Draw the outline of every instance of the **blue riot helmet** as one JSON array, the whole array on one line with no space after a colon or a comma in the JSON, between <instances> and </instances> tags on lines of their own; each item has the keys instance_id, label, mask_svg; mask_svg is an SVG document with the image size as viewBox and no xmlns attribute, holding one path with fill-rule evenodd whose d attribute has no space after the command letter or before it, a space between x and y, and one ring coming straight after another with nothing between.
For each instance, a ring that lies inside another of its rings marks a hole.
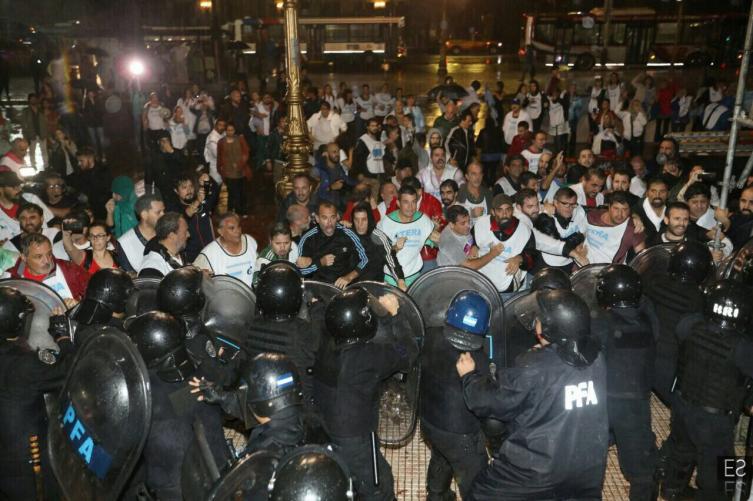
<instances>
[{"instance_id":1,"label":"blue riot helmet","mask_svg":"<svg viewBox=\"0 0 753 501\"><path fill-rule=\"evenodd\" d=\"M451 345L460 351L473 351L481 349L490 324L491 312L491 307L488 301L479 293L469 290L463 290L454 296L446 313L444 333Z\"/></svg>"}]
</instances>

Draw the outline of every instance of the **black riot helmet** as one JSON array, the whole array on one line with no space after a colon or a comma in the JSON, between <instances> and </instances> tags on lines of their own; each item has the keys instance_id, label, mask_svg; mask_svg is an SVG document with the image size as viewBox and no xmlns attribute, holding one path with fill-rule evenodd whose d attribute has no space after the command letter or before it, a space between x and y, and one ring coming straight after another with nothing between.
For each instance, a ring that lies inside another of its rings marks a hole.
<instances>
[{"instance_id":1,"label":"black riot helmet","mask_svg":"<svg viewBox=\"0 0 753 501\"><path fill-rule=\"evenodd\" d=\"M737 281L727 279L716 282L706 290L704 314L707 319L725 329L743 331L749 330L753 308L753 289Z\"/></svg>"},{"instance_id":2,"label":"black riot helmet","mask_svg":"<svg viewBox=\"0 0 753 501\"><path fill-rule=\"evenodd\" d=\"M603 308L635 308L639 306L642 290L640 277L637 271L627 265L613 264L602 269L598 274L595 288L598 304Z\"/></svg>"},{"instance_id":3,"label":"black riot helmet","mask_svg":"<svg viewBox=\"0 0 753 501\"><path fill-rule=\"evenodd\" d=\"M132 278L124 270L108 268L97 271L89 280L84 298L73 319L80 323L87 325L108 323L113 313L124 313L128 299L134 291L134 284Z\"/></svg>"},{"instance_id":4,"label":"black riot helmet","mask_svg":"<svg viewBox=\"0 0 753 501\"><path fill-rule=\"evenodd\" d=\"M185 345L183 328L180 322L171 315L160 311L152 311L129 320L126 324L126 329L131 339L138 349L145 363L150 370L155 370L161 379L167 382L178 382L185 381L194 370Z\"/></svg>"},{"instance_id":5,"label":"black riot helmet","mask_svg":"<svg viewBox=\"0 0 753 501\"><path fill-rule=\"evenodd\" d=\"M302 404L302 387L299 375L296 367L286 355L277 353L260 353L245 365L242 369L243 388L245 392L245 401L247 406L256 416L265 417L271 417L280 411L289 407Z\"/></svg>"},{"instance_id":6,"label":"black riot helmet","mask_svg":"<svg viewBox=\"0 0 753 501\"><path fill-rule=\"evenodd\" d=\"M677 280L694 284L699 285L705 280L712 268L713 259L710 251L707 245L697 241L686 241L678 244L670 251L670 257L668 267L668 271L670 275Z\"/></svg>"},{"instance_id":7,"label":"black riot helmet","mask_svg":"<svg viewBox=\"0 0 753 501\"><path fill-rule=\"evenodd\" d=\"M199 268L189 266L173 270L168 273L160 283L157 292L157 300L159 309L177 317L189 315L198 315L205 303L205 296L202 289L203 273Z\"/></svg>"},{"instance_id":8,"label":"black riot helmet","mask_svg":"<svg viewBox=\"0 0 753 501\"><path fill-rule=\"evenodd\" d=\"M550 267L542 269L535 274L532 280L531 288L533 292L541 290L552 289L571 289L571 281L569 275L564 271L558 268Z\"/></svg>"},{"instance_id":9,"label":"black riot helmet","mask_svg":"<svg viewBox=\"0 0 753 501\"><path fill-rule=\"evenodd\" d=\"M14 288L4 286L0 288L0 341L20 337L26 337L30 326L30 321L35 310L33 303L22 293Z\"/></svg>"},{"instance_id":10,"label":"black riot helmet","mask_svg":"<svg viewBox=\"0 0 753 501\"><path fill-rule=\"evenodd\" d=\"M329 448L313 445L309 445L295 449L282 458L270 482L270 501L308 501L312 500L341 501L349 501L354 499L353 483L348 469L344 462Z\"/></svg>"},{"instance_id":11,"label":"black riot helmet","mask_svg":"<svg viewBox=\"0 0 753 501\"><path fill-rule=\"evenodd\" d=\"M325 323L328 330L337 345L350 345L360 342L365 342L373 338L377 332L378 324L377 316L372 307L377 303L372 295L366 290L360 287L354 287L334 296L327 306L325 312Z\"/></svg>"},{"instance_id":12,"label":"black riot helmet","mask_svg":"<svg viewBox=\"0 0 753 501\"><path fill-rule=\"evenodd\" d=\"M263 268L259 276L259 280L256 287L257 307L262 318L277 321L283 321L291 319L298 315L303 301L303 280L299 272L292 264L285 261L278 261L270 264Z\"/></svg>"},{"instance_id":13,"label":"black riot helmet","mask_svg":"<svg viewBox=\"0 0 753 501\"><path fill-rule=\"evenodd\" d=\"M535 292L538 309L537 319L542 323L542 337L557 346L558 353L565 362L574 366L588 366L598 357L599 347L597 342L591 335L591 318L589 309L586 303L572 291L561 289Z\"/></svg>"}]
</instances>

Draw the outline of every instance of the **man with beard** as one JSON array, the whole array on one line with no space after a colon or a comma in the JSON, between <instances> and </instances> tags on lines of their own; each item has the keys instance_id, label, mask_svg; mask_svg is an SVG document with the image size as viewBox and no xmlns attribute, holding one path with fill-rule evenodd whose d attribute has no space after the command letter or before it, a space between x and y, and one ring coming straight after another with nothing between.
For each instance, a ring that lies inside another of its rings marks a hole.
<instances>
[{"instance_id":1,"label":"man with beard","mask_svg":"<svg viewBox=\"0 0 753 501\"><path fill-rule=\"evenodd\" d=\"M631 207L636 207L640 201L641 198L630 192L631 180L632 175L630 171L624 168L618 168L613 171L611 178L612 178L612 192L621 192L625 194Z\"/></svg>"},{"instance_id":2,"label":"man with beard","mask_svg":"<svg viewBox=\"0 0 753 501\"><path fill-rule=\"evenodd\" d=\"M604 205L604 196L602 191L606 182L606 173L601 169L596 167L592 167L585 172L579 182L569 187L576 193L578 203L587 211L598 208ZM627 205L629 208L629 203L625 197Z\"/></svg>"},{"instance_id":3,"label":"man with beard","mask_svg":"<svg viewBox=\"0 0 753 501\"><path fill-rule=\"evenodd\" d=\"M586 243L588 250L588 261L593 264L600 263L606 263L621 264L625 262L630 252L637 254L645 248L645 236L641 233L637 233L631 216L629 203L624 193L620 192L610 194L606 209L596 209L587 213L587 220Z\"/></svg>"},{"instance_id":4,"label":"man with beard","mask_svg":"<svg viewBox=\"0 0 753 501\"><path fill-rule=\"evenodd\" d=\"M554 234L539 231L536 227L536 223L541 216L540 205L535 190L524 188L516 194L514 216L531 229L535 242L536 249L535 256L535 263L531 273L548 266L543 259L543 254L564 259L569 259L568 265L572 263L573 257L580 263L586 262L585 251L581 246L585 238L582 232L574 232L566 238L561 238L555 229ZM582 225L585 217L582 211L578 215ZM562 271L570 272L567 266Z\"/></svg>"},{"instance_id":5,"label":"man with beard","mask_svg":"<svg viewBox=\"0 0 753 501\"><path fill-rule=\"evenodd\" d=\"M286 261L296 266L299 253L297 244L293 241L291 229L286 223L276 223L269 232L269 245L259 252L254 268L253 279L253 288L256 288L261 270L268 265L277 261Z\"/></svg>"},{"instance_id":6,"label":"man with beard","mask_svg":"<svg viewBox=\"0 0 753 501\"><path fill-rule=\"evenodd\" d=\"M733 244L735 249L742 247L753 235L753 185L742 191L738 200L738 211L732 214L729 218L730 224L726 234Z\"/></svg>"},{"instance_id":7,"label":"man with beard","mask_svg":"<svg viewBox=\"0 0 753 501\"><path fill-rule=\"evenodd\" d=\"M446 179L440 186L440 200L442 204L442 209L444 215L450 207L458 203L459 189L458 184L452 179Z\"/></svg>"},{"instance_id":8,"label":"man with beard","mask_svg":"<svg viewBox=\"0 0 753 501\"><path fill-rule=\"evenodd\" d=\"M331 202L320 202L316 217L317 225L302 236L299 245L301 256L300 262L302 266L301 272L304 276L330 283L342 289L355 280L366 267L368 259L357 235L347 228L338 223L338 214L337 209Z\"/></svg>"},{"instance_id":9,"label":"man with beard","mask_svg":"<svg viewBox=\"0 0 753 501\"><path fill-rule=\"evenodd\" d=\"M434 147L431 151L431 165L419 171L416 176L421 183L424 193L428 193L436 198L440 198L440 186L443 181L450 179L454 180L459 186L465 183L463 176L463 171L459 168L446 163L446 153L444 149L440 147Z\"/></svg>"},{"instance_id":10,"label":"man with beard","mask_svg":"<svg viewBox=\"0 0 753 501\"><path fill-rule=\"evenodd\" d=\"M567 172L566 178L568 183L573 184L579 182L583 176L587 173L588 170L592 168L596 158L591 150L587 148L579 151L577 163L569 166Z\"/></svg>"},{"instance_id":11,"label":"man with beard","mask_svg":"<svg viewBox=\"0 0 753 501\"><path fill-rule=\"evenodd\" d=\"M661 227L661 232L656 232L646 238L646 244L648 247L665 243L678 243L684 241L688 238L687 232L690 221L690 208L683 202L672 202L667 206Z\"/></svg>"},{"instance_id":12,"label":"man with beard","mask_svg":"<svg viewBox=\"0 0 753 501\"><path fill-rule=\"evenodd\" d=\"M303 173L295 175L292 180L293 190L279 205L277 217L277 222L285 221L289 208L294 205L299 205L308 208L308 211L312 214L316 212L318 204L316 193L312 193L312 182L308 174Z\"/></svg>"},{"instance_id":13,"label":"man with beard","mask_svg":"<svg viewBox=\"0 0 753 501\"><path fill-rule=\"evenodd\" d=\"M688 232L689 238L703 242L708 242L714 239L716 230L717 221L717 213L721 221L723 231L727 231L729 220L725 218L724 212L720 213L712 209L710 205L711 194L710 187L704 183L700 182L695 182L688 187L684 194L685 200L690 210L690 222L688 228ZM719 262L723 257L728 256L732 253L732 243L722 233L722 249L713 249L712 254L716 262Z\"/></svg>"},{"instance_id":14,"label":"man with beard","mask_svg":"<svg viewBox=\"0 0 753 501\"><path fill-rule=\"evenodd\" d=\"M199 268L209 272L213 275L229 275L252 287L253 283L254 268L257 257L257 241L249 235L243 233L241 226L241 219L237 214L229 212L224 214L218 219L217 228L218 237L203 248L193 264Z\"/></svg>"},{"instance_id":15,"label":"man with beard","mask_svg":"<svg viewBox=\"0 0 753 501\"><path fill-rule=\"evenodd\" d=\"M681 172L681 166L679 163L679 148L677 143L673 138L665 137L659 142L656 157L649 162L648 169L649 175L653 176L658 175L665 171L664 167L669 160L677 162L677 167Z\"/></svg>"},{"instance_id":16,"label":"man with beard","mask_svg":"<svg viewBox=\"0 0 753 501\"><path fill-rule=\"evenodd\" d=\"M359 139L353 154L353 160L350 175L360 181L364 179L377 179L383 175L385 171L383 160L385 152L385 148L380 135L381 129L379 120L373 117L368 119L366 131Z\"/></svg>"},{"instance_id":17,"label":"man with beard","mask_svg":"<svg viewBox=\"0 0 753 501\"><path fill-rule=\"evenodd\" d=\"M499 244L503 244L502 252L478 270L493 282L499 292L504 296L513 293L516 289L516 281L523 281L514 279L520 270L527 271L532 269L535 261L535 242L531 228L513 215L513 199L505 194L497 194L492 201L492 210L491 214L478 219L473 229L473 236L479 251L479 259L495 250Z\"/></svg>"},{"instance_id":18,"label":"man with beard","mask_svg":"<svg viewBox=\"0 0 753 501\"><path fill-rule=\"evenodd\" d=\"M666 159L662 166L659 175L666 183L670 191L668 199L673 200L677 199L677 194L683 186L681 165L679 159L674 157L671 157Z\"/></svg>"},{"instance_id":19,"label":"man with beard","mask_svg":"<svg viewBox=\"0 0 753 501\"><path fill-rule=\"evenodd\" d=\"M355 185L355 181L350 178L342 164L340 156L340 149L336 142L331 142L326 145L326 151L316 163L313 173L314 177L319 180L319 184L317 193L320 200L328 200L337 206L340 211L344 209L345 198L344 193L351 187Z\"/></svg>"},{"instance_id":20,"label":"man with beard","mask_svg":"<svg viewBox=\"0 0 753 501\"><path fill-rule=\"evenodd\" d=\"M491 211L492 194L491 190L483 186L483 165L477 161L473 160L467 166L465 177L468 182L461 187L457 196L457 202L466 208L470 214L472 225L477 219L490 213Z\"/></svg>"},{"instance_id":21,"label":"man with beard","mask_svg":"<svg viewBox=\"0 0 753 501\"><path fill-rule=\"evenodd\" d=\"M288 208L286 216L286 221L276 224L286 224L289 226L294 244L299 245L302 236L312 228L312 217L311 213L307 207L301 205L295 204Z\"/></svg>"},{"instance_id":22,"label":"man with beard","mask_svg":"<svg viewBox=\"0 0 753 501\"><path fill-rule=\"evenodd\" d=\"M109 170L106 166L96 163L95 152L89 147L84 147L77 151L78 169L66 178L66 182L78 192L85 200L89 205L94 213L95 219L101 220L105 220L107 215L105 205L112 196L112 178Z\"/></svg>"},{"instance_id":23,"label":"man with beard","mask_svg":"<svg viewBox=\"0 0 753 501\"><path fill-rule=\"evenodd\" d=\"M185 254L189 262L195 260L203 248L211 243L214 238L214 231L212 223L212 215L219 198L220 187L215 183L207 173L202 173L195 184L194 177L188 173L183 173L176 178L173 190L177 203L168 204L167 211L182 213L186 219L189 229L190 237L186 245Z\"/></svg>"},{"instance_id":24,"label":"man with beard","mask_svg":"<svg viewBox=\"0 0 753 501\"><path fill-rule=\"evenodd\" d=\"M188 264L183 253L189 235L187 223L180 214L173 212L168 212L160 218L155 228L155 237L144 249L145 254L138 277L151 277L162 278L171 271L182 267Z\"/></svg>"},{"instance_id":25,"label":"man with beard","mask_svg":"<svg viewBox=\"0 0 753 501\"><path fill-rule=\"evenodd\" d=\"M662 224L665 218L666 212L666 205L669 191L667 183L662 177L649 180L644 199L639 205L633 207L633 211L642 221L647 240L654 241L662 230Z\"/></svg>"},{"instance_id":26,"label":"man with beard","mask_svg":"<svg viewBox=\"0 0 753 501\"><path fill-rule=\"evenodd\" d=\"M16 253L21 252L22 240L25 236L33 233L42 234L48 238L54 244L62 239L62 233L55 228L43 228L43 211L41 207L31 203L25 203L20 205L17 211L17 217L21 231L21 233L8 240L3 244L3 248Z\"/></svg>"},{"instance_id":27,"label":"man with beard","mask_svg":"<svg viewBox=\"0 0 753 501\"><path fill-rule=\"evenodd\" d=\"M526 170L524 157L518 155L511 155L506 158L506 162L504 166L504 174L495 183L493 190L493 194L496 195L502 193L511 197L520 189L519 179L522 173Z\"/></svg>"},{"instance_id":28,"label":"man with beard","mask_svg":"<svg viewBox=\"0 0 753 501\"><path fill-rule=\"evenodd\" d=\"M65 301L67 306L72 307L84 296L89 279L88 272L74 263L54 258L52 251L52 245L47 237L38 233L32 233L25 236L21 241L21 256L15 266L7 271L12 278L24 278L45 284L57 293Z\"/></svg>"},{"instance_id":29,"label":"man with beard","mask_svg":"<svg viewBox=\"0 0 753 501\"><path fill-rule=\"evenodd\" d=\"M116 242L116 255L119 266L126 271L138 273L141 269L146 245L155 235L156 224L165 212L165 204L158 195L147 194L138 198L135 205L135 211L139 221L138 225L123 234Z\"/></svg>"}]
</instances>

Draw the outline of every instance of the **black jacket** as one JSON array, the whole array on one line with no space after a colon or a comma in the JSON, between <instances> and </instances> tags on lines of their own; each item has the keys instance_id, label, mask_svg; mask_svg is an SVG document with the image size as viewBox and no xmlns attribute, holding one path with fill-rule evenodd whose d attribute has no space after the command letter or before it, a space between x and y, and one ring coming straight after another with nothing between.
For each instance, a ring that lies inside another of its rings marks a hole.
<instances>
[{"instance_id":1,"label":"black jacket","mask_svg":"<svg viewBox=\"0 0 753 501\"><path fill-rule=\"evenodd\" d=\"M473 488L473 500L525 499L600 499L609 439L606 399L606 369L602 354L589 366L579 368L566 364L557 353L555 345L542 348L532 350L518 357L514 368L499 371L497 382L474 371L463 378L464 396L469 409L480 418L493 417L507 423L510 434L496 454L490 466L476 478Z\"/></svg>"},{"instance_id":2,"label":"black jacket","mask_svg":"<svg viewBox=\"0 0 753 501\"><path fill-rule=\"evenodd\" d=\"M85 170L78 169L66 178L68 185L74 188L79 194L84 195L94 214L96 220L106 220L106 211L105 206L107 202L112 196L112 177L108 168L100 164L96 164L93 169Z\"/></svg>"},{"instance_id":3,"label":"black jacket","mask_svg":"<svg viewBox=\"0 0 753 501\"><path fill-rule=\"evenodd\" d=\"M299 243L299 249L301 257L308 257L312 259L311 265L301 270L304 277L326 282L333 283L339 278L355 270L360 275L368 264L368 258L358 236L353 231L338 224L332 236L326 236L319 226L314 227L302 236ZM321 258L329 254L335 255L334 264L326 267L321 265Z\"/></svg>"}]
</instances>

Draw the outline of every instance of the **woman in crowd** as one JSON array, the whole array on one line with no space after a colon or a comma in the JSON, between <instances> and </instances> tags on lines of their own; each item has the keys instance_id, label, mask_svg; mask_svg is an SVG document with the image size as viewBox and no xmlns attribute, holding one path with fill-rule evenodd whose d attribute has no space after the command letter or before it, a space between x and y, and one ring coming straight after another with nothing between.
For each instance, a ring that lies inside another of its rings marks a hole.
<instances>
[{"instance_id":1,"label":"woman in crowd","mask_svg":"<svg viewBox=\"0 0 753 501\"><path fill-rule=\"evenodd\" d=\"M404 280L404 276L395 252L386 234L377 228L371 206L365 202L359 202L353 206L352 217L353 228L365 250L368 258L368 264L360 275L359 280L383 281L385 272L384 267L387 266L391 275L398 278L398 286L403 290L407 290Z\"/></svg>"},{"instance_id":2,"label":"woman in crowd","mask_svg":"<svg viewBox=\"0 0 753 501\"><path fill-rule=\"evenodd\" d=\"M48 140L48 149L49 167L54 171L62 176L66 176L73 173L77 164L76 154L78 149L75 143L67 134L64 130L58 128Z\"/></svg>"},{"instance_id":3,"label":"woman in crowd","mask_svg":"<svg viewBox=\"0 0 753 501\"><path fill-rule=\"evenodd\" d=\"M88 235L90 246L84 249L80 249L72 240L70 231L63 230L63 244L66 251L70 257L72 262L82 267L88 272L90 276L101 269L112 268L119 268L114 252L111 251L110 238L111 236L107 224L103 222L95 222L90 225Z\"/></svg>"},{"instance_id":4,"label":"woman in crowd","mask_svg":"<svg viewBox=\"0 0 753 501\"><path fill-rule=\"evenodd\" d=\"M250 150L243 136L237 134L234 125L231 121L226 128L226 136L217 143L218 159L217 164L219 173L227 187L228 195L228 209L242 216L246 214L245 205L244 180L246 176L250 177L250 169L248 165Z\"/></svg>"}]
</instances>

